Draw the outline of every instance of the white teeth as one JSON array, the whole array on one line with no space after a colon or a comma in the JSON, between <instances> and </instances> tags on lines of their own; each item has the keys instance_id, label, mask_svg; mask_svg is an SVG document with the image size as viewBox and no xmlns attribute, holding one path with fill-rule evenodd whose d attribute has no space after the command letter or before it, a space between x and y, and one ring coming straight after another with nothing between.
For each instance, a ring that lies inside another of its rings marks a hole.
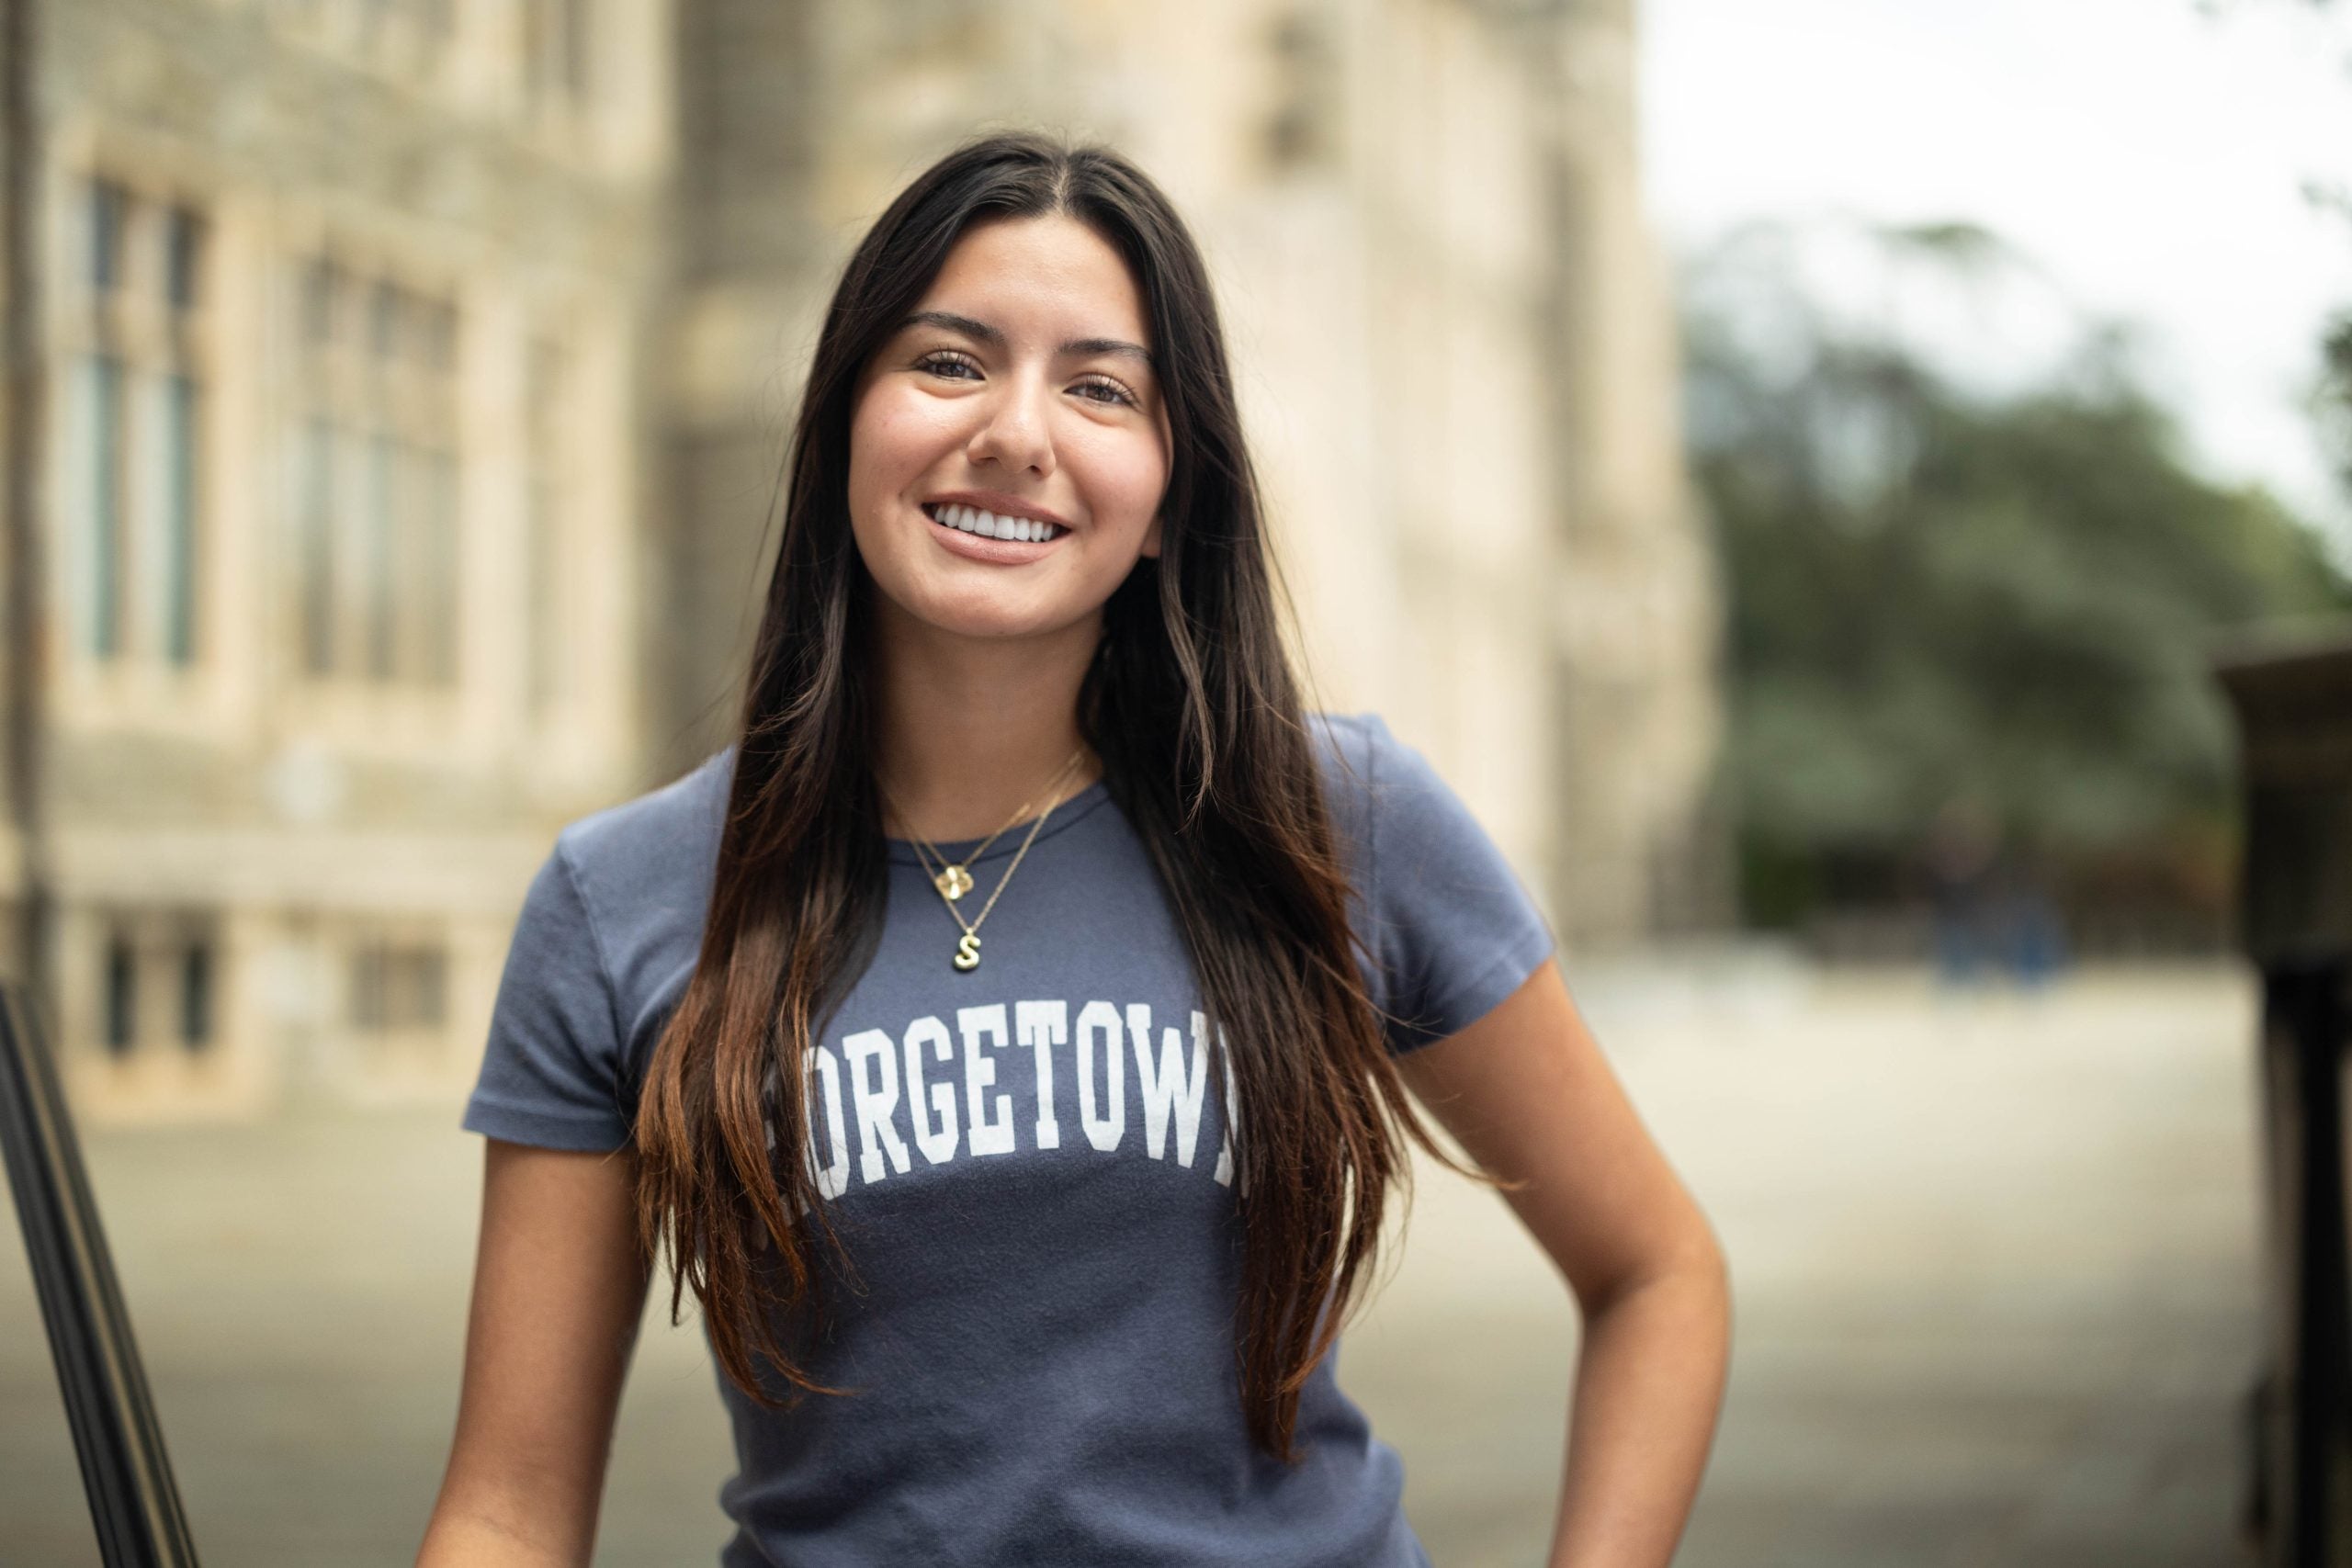
<instances>
[{"instance_id":1,"label":"white teeth","mask_svg":"<svg viewBox=\"0 0 2352 1568\"><path fill-rule=\"evenodd\" d=\"M1055 536L1053 525L1038 520L1001 516L958 503L946 503L937 506L933 514L944 525L983 536L1029 542L1041 542Z\"/></svg>"}]
</instances>

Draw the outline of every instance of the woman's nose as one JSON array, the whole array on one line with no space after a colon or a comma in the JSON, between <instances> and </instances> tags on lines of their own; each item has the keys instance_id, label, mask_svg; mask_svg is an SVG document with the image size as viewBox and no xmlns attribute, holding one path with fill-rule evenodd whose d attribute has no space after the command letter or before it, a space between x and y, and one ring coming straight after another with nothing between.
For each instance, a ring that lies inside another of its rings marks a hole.
<instances>
[{"instance_id":1,"label":"woman's nose","mask_svg":"<svg viewBox=\"0 0 2352 1568\"><path fill-rule=\"evenodd\" d=\"M1044 402L1046 395L1043 387L1015 376L1005 380L988 400L986 412L967 448L967 458L976 465L993 459L1011 468L1032 471L1041 477L1054 472L1054 457Z\"/></svg>"}]
</instances>

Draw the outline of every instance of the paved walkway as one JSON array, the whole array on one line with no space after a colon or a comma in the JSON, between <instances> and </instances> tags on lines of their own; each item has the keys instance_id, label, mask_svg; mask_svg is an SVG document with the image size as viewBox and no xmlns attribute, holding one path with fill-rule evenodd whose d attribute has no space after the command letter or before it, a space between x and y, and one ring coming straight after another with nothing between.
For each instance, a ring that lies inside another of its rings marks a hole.
<instances>
[{"instance_id":1,"label":"paved walkway","mask_svg":"<svg viewBox=\"0 0 2352 1568\"><path fill-rule=\"evenodd\" d=\"M2153 1567L2238 1563L2239 1402L2258 1363L2252 986L2236 972L2117 974L2071 982L2042 997L1939 998L1918 978L1823 984L1766 970L1701 984L1617 975L1575 987L1646 1119L1713 1215L1735 1269L1734 1377L1708 1483L1679 1562L1687 1568ZM1574 1329L1544 1263L1494 1199L1455 1179L1425 1181L1409 1258L1373 1321L1351 1337L1341 1371L1408 1456L1409 1509L1441 1564L1536 1563L1544 1538Z\"/></svg>"},{"instance_id":2,"label":"paved walkway","mask_svg":"<svg viewBox=\"0 0 2352 1568\"><path fill-rule=\"evenodd\" d=\"M1732 972L1593 970L1576 988L1651 1125L1713 1214L1735 1263L1738 1321L1733 1385L1708 1486L1679 1561L1689 1568L1949 1568L2237 1563L2238 1402L2255 1370L2257 1326L2251 987L2236 970L2123 972L2069 981L2044 997L1939 1001L1918 978L1834 981L1752 965ZM438 1111L306 1118L254 1127L112 1132L90 1138L90 1157L198 1539L208 1561L264 1568L407 1562L435 1486L450 1428L478 1189L478 1145ZM1440 1564L1463 1568L1538 1562L1555 1484L1576 1331L1566 1295L1497 1199L1440 1172L1425 1177L1402 1264L1342 1353L1341 1377L1408 1459L1408 1509ZM730 1455L698 1332L650 1325L621 1417L600 1563L709 1562L725 1533L713 1498ZM34 1568L96 1562L30 1292L12 1238L0 1247L0 1562Z\"/></svg>"}]
</instances>

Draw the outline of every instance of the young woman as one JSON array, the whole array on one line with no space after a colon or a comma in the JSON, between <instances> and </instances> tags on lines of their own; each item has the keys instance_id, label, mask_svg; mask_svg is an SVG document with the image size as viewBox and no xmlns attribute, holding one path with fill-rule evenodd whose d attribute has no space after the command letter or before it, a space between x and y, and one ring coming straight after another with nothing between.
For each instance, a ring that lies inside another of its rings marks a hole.
<instances>
[{"instance_id":1,"label":"young woman","mask_svg":"<svg viewBox=\"0 0 2352 1568\"><path fill-rule=\"evenodd\" d=\"M780 541L736 742L672 785L568 827L526 896L465 1125L489 1135L481 1239L456 1440L422 1563L586 1562L617 1400L654 1258L669 1254L673 1314L696 1297L735 1430L740 1472L722 1487L729 1565L1410 1564L1427 1561L1400 1511L1401 1468L1333 1382L1332 1340L1370 1271L1379 1221L1427 1108L1503 1191L1572 1288L1586 1322L1552 1564L1634 1568L1668 1562L1702 1471L1724 1371L1728 1292L1711 1231L1642 1129L1565 993L1548 930L1489 840L1428 766L1374 717L1305 714L1282 648L1259 502L1202 259L1162 193L1117 154L1014 135L966 145L919 177L850 259L822 327L791 452Z\"/></svg>"}]
</instances>

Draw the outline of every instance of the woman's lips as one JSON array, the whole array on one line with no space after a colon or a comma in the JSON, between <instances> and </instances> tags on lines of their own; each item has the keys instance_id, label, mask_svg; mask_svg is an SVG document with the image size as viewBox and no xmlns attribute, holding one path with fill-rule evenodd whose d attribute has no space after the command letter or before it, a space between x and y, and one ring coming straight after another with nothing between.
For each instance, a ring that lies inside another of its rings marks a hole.
<instances>
[{"instance_id":1,"label":"woman's lips","mask_svg":"<svg viewBox=\"0 0 2352 1568\"><path fill-rule=\"evenodd\" d=\"M970 559L994 564L1023 564L1036 560L1058 546L1069 534L1064 533L1043 541L1025 541L991 538L950 526L926 514L926 522L936 542L949 551Z\"/></svg>"}]
</instances>

